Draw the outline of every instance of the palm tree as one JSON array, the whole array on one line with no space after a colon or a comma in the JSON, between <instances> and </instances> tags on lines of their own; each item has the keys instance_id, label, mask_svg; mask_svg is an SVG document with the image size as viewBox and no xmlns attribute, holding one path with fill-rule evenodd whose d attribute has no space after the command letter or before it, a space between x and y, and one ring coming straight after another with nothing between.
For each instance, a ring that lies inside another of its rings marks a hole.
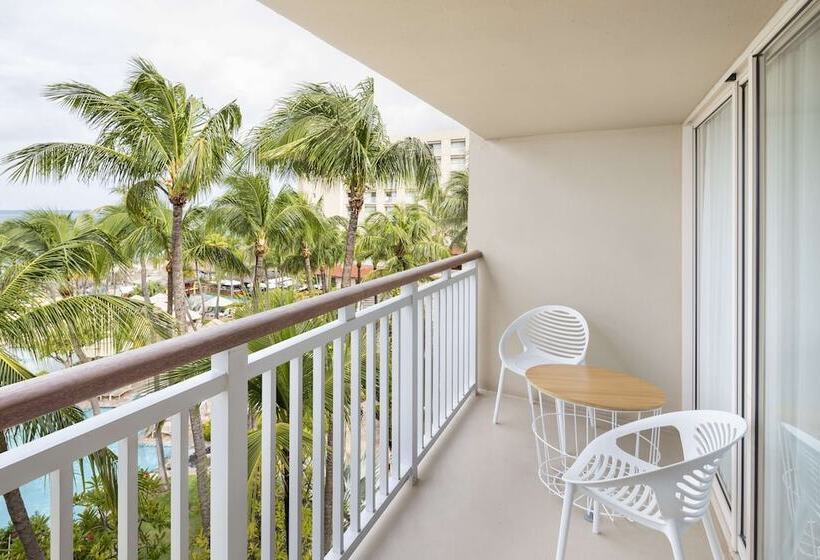
<instances>
[{"instance_id":1,"label":"palm tree","mask_svg":"<svg viewBox=\"0 0 820 560\"><path fill-rule=\"evenodd\" d=\"M349 286L360 213L366 190L375 185L401 182L425 192L437 184L438 167L430 148L418 138L408 138L395 142L390 142L374 98L374 85L371 77L358 84L352 92L341 86L329 84L306 84L289 97L282 99L269 117L251 132L249 158L257 164L329 185L342 184L348 200L348 218L342 279L342 287Z\"/></svg>"},{"instance_id":2,"label":"palm tree","mask_svg":"<svg viewBox=\"0 0 820 560\"><path fill-rule=\"evenodd\" d=\"M173 258L172 234L173 226L172 210L158 196L155 190L138 186L126 190L123 204L104 207L101 211L103 227L116 233L124 253L140 260L143 300L150 306L145 269L145 260L150 257L159 257L165 260L169 291L172 286L173 270L169 265ZM182 264L193 264L197 270L199 263L241 274L248 272L246 266L211 228L210 210L197 206L186 209L182 220ZM191 427L196 461L198 495L203 526L207 535L210 523L207 455L199 405L190 408ZM163 443L161 439L161 424L156 424L155 434L158 459L163 474L165 465ZM168 297L168 310L170 314L172 300ZM185 299L185 311L187 319L188 304Z\"/></svg>"},{"instance_id":3,"label":"palm tree","mask_svg":"<svg viewBox=\"0 0 820 560\"><path fill-rule=\"evenodd\" d=\"M436 234L436 225L429 211L423 206L416 204L409 205L396 205L387 213L376 212L370 215L365 222L359 242L360 257L372 260L374 267L373 276L380 276L406 270L448 256L449 252L441 237Z\"/></svg>"},{"instance_id":4,"label":"palm tree","mask_svg":"<svg viewBox=\"0 0 820 560\"><path fill-rule=\"evenodd\" d=\"M174 327L171 318L139 302L105 294L74 294L71 289L72 282L94 270L96 256L103 252L116 262L119 258L109 238L99 229L90 228L65 239L55 239L56 232L64 233L68 223L48 219L55 217L36 214L29 225L23 220L6 226L7 232L0 246L0 387L35 377L19 358L20 351L38 357L59 355L68 357L78 348L101 341L110 341L116 351L150 342L153 336L170 336ZM0 453L8 449L9 441L25 442L83 419L83 413L75 407L69 407L9 430L0 431ZM25 506L18 491L13 491L3 496L16 531L30 560L45 558L35 538Z\"/></svg>"},{"instance_id":5,"label":"palm tree","mask_svg":"<svg viewBox=\"0 0 820 560\"><path fill-rule=\"evenodd\" d=\"M443 196L438 209L443 222L446 227L451 248L457 247L466 250L467 238L468 206L469 176L468 171L453 171L446 183Z\"/></svg>"},{"instance_id":6,"label":"palm tree","mask_svg":"<svg viewBox=\"0 0 820 560\"><path fill-rule=\"evenodd\" d=\"M180 332L186 330L186 306L183 273L183 215L187 204L204 193L222 177L226 163L239 147L234 137L241 125L241 112L234 101L213 112L200 98L189 94L183 84L170 82L147 60L136 58L131 61L132 71L124 90L109 95L90 85L76 82L59 83L47 86L45 98L59 103L80 116L99 135L93 143L51 142L30 145L3 158L12 181L28 181L36 178L61 180L72 174L86 181L95 180L162 193L172 207L171 236L171 270L173 291L169 293Z\"/></svg>"},{"instance_id":7,"label":"palm tree","mask_svg":"<svg viewBox=\"0 0 820 560\"><path fill-rule=\"evenodd\" d=\"M290 244L295 231L312 231L318 227L319 218L303 196L296 193L286 185L276 195L272 191L269 174L258 174L240 173L228 177L225 181L229 188L214 204L214 213L227 230L242 237L251 248L253 263L252 303L254 308L258 309L260 279L266 277L265 260L272 244L279 247Z\"/></svg>"}]
</instances>

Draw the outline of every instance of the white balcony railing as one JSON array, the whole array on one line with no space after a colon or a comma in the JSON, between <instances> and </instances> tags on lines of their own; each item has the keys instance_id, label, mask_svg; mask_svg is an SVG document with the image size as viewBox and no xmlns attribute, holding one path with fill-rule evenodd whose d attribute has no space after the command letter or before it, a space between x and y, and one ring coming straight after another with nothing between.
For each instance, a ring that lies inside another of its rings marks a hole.
<instances>
[{"instance_id":1,"label":"white balcony railing","mask_svg":"<svg viewBox=\"0 0 820 560\"><path fill-rule=\"evenodd\" d=\"M211 355L211 370L34 441L0 454L0 495L39 477L50 476L51 560L72 559L73 462L115 443L118 457L118 559L136 560L138 540L137 484L137 447L139 431L164 419L171 418L171 557L176 560L189 558L187 457L188 441L188 408L209 399L211 405L211 557L222 560L244 558L247 550L247 485L248 381L262 376L262 449L261 558L276 558L275 511L277 472L284 470L276 461L277 368L289 368L289 391L288 502L288 559L303 559L302 487L305 467L312 464L311 558L346 558L351 554L405 483L415 480L419 462L476 386L476 344L477 250L465 254L157 344L0 389L0 430L129 383L143 380L174 367ZM330 361L332 401L332 543L323 543L323 486L326 445L324 416L326 359ZM336 310L336 320L251 354L246 343L265 335ZM400 293L357 313L355 304L362 299L400 288ZM312 428L304 426L303 388L308 380L312 386ZM313 380L303 379L303 361L312 357ZM312 438L312 452L306 457L303 436ZM424 283L418 282L438 273L440 278ZM349 418L344 412L349 400Z\"/></svg>"}]
</instances>

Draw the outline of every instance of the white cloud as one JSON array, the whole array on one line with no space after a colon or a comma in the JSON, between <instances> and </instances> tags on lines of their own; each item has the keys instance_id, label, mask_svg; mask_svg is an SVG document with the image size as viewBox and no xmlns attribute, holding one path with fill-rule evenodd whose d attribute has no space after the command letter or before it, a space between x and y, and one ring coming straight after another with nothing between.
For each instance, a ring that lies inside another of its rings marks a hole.
<instances>
[{"instance_id":1,"label":"white cloud","mask_svg":"<svg viewBox=\"0 0 820 560\"><path fill-rule=\"evenodd\" d=\"M44 84L72 80L87 82L109 92L122 86L128 71L128 58L138 55L152 60L170 80L184 82L191 92L204 98L210 106L218 106L235 99L240 103L246 128L261 120L277 99L290 93L299 82L328 81L352 85L370 74L376 78L377 98L389 132L415 134L456 127L455 122L376 73L253 0L145 0L137 2L122 0L56 0L32 2L0 0L0 145L0 155L35 142L59 140L87 140L94 137L82 123L62 109L40 97ZM75 180L54 184L11 185L0 176L0 210L42 207L73 209L91 208L113 200L106 186L78 184Z\"/></svg>"}]
</instances>

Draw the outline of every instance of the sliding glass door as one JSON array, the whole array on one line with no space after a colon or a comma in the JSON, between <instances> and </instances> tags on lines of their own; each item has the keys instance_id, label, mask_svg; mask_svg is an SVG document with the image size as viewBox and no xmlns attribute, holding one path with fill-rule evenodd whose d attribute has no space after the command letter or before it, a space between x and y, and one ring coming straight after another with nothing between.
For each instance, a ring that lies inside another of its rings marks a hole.
<instances>
[{"instance_id":1,"label":"sliding glass door","mask_svg":"<svg viewBox=\"0 0 820 560\"><path fill-rule=\"evenodd\" d=\"M736 213L737 202L735 185L734 130L733 101L727 100L695 129L696 164L696 275L695 404L697 408L736 412L736 339L735 316L737 308L735 267L737 258ZM731 503L733 477L731 461L723 461L719 478L727 503Z\"/></svg>"},{"instance_id":2,"label":"sliding glass door","mask_svg":"<svg viewBox=\"0 0 820 560\"><path fill-rule=\"evenodd\" d=\"M760 285L759 333L761 338L759 360L761 460L762 495L758 499L762 559L820 559L820 17L810 14L765 50L759 62L761 79L761 212L759 279Z\"/></svg>"}]
</instances>

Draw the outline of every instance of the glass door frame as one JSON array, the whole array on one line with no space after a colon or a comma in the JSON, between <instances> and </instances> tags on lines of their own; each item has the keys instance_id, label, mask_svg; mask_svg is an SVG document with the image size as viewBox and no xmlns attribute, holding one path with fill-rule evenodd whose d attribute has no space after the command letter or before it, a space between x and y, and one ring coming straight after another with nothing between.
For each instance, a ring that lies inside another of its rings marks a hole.
<instances>
[{"instance_id":1,"label":"glass door frame","mask_svg":"<svg viewBox=\"0 0 820 560\"><path fill-rule=\"evenodd\" d=\"M762 242L765 225L762 218L765 207L763 196L764 129L762 56L773 43L798 33L803 24L820 11L820 0L786 0L780 8L684 122L682 144L682 273L682 405L684 409L694 408L696 403L696 287L697 283L696 158L695 129L728 99L733 99L735 110L735 188L739 196L736 225L738 234L737 257L737 289L736 400L750 427L742 447L734 451L735 480L737 485L732 505L713 496L716 523L733 552L741 560L763 559L763 529L762 525L764 466L762 462L764 414L764 399L762 383L762 302L761 275L764 256Z\"/></svg>"},{"instance_id":2,"label":"glass door frame","mask_svg":"<svg viewBox=\"0 0 820 560\"><path fill-rule=\"evenodd\" d=\"M744 131L748 130L744 120L745 112L737 74L733 74L714 93L709 103L703 105L696 115L684 129L684 142L691 149L689 189L684 183L685 204L684 215L689 214L688 226L689 236L684 235L684 254L687 258L689 285L684 284L684 331L689 333L684 342L684 408L698 408L698 305L699 243L699 211L698 156L699 150L697 129L728 103L732 114L732 211L731 216L733 236L732 285L733 315L732 319L733 345L732 378L733 412L746 416L742 390L744 383L743 367L744 359L743 333L745 238L744 178L748 175L742 166L745 159ZM728 493L718 484L719 489L713 496L713 504L717 523L734 544L741 534L739 520L743 497L739 482L742 478L743 458L737 446L731 453L732 477Z\"/></svg>"}]
</instances>

